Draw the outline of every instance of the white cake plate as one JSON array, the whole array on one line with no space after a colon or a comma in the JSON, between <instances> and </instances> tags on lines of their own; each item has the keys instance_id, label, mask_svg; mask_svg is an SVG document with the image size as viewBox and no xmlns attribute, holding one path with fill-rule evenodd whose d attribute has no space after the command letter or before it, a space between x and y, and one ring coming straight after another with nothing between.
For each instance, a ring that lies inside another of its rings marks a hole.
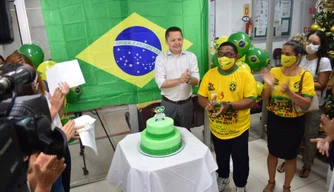
<instances>
[{"instance_id":1,"label":"white cake plate","mask_svg":"<svg viewBox=\"0 0 334 192\"><path fill-rule=\"evenodd\" d=\"M154 155L148 154L141 150L140 146L141 142L138 143L137 148L140 153L146 156L158 158L162 158L172 156L178 153L184 149L185 145L184 141L181 138L181 145L180 149L179 149L176 151L170 154L164 155Z\"/></svg>"}]
</instances>

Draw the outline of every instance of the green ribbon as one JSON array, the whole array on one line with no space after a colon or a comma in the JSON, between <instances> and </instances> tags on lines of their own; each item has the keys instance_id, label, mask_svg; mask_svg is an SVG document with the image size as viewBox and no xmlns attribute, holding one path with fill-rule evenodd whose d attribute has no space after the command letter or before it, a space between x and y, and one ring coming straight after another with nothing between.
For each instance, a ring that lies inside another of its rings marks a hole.
<instances>
[{"instance_id":1,"label":"green ribbon","mask_svg":"<svg viewBox=\"0 0 334 192\"><path fill-rule=\"evenodd\" d=\"M175 130L174 128L171 132L163 134L153 134L149 132L146 130L146 135L149 139L156 140L166 139L175 135Z\"/></svg>"},{"instance_id":2,"label":"green ribbon","mask_svg":"<svg viewBox=\"0 0 334 192\"><path fill-rule=\"evenodd\" d=\"M182 140L179 144L173 147L167 149L159 150L150 149L146 147L141 144L140 147L141 150L145 153L150 155L154 155L159 156L171 154L179 150L182 146Z\"/></svg>"}]
</instances>

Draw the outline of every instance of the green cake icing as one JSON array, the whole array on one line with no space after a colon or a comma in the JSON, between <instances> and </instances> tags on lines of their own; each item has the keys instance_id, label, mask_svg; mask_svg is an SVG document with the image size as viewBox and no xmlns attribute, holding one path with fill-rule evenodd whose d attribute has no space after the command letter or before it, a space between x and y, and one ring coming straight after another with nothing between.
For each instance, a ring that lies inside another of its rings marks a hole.
<instances>
[{"instance_id":1,"label":"green cake icing","mask_svg":"<svg viewBox=\"0 0 334 192\"><path fill-rule=\"evenodd\" d=\"M140 148L143 152L151 155L162 156L167 155L173 153L177 151L182 147L181 136L180 131L174 128L174 120L168 117L164 117L164 120L156 121L155 118L150 118L146 123L146 128L141 134L141 141Z\"/></svg>"},{"instance_id":2,"label":"green cake icing","mask_svg":"<svg viewBox=\"0 0 334 192\"><path fill-rule=\"evenodd\" d=\"M153 117L153 118L148 119L146 123L146 129L149 133L153 134L158 135L169 133L176 129L174 127L174 122L172 118L166 117L164 117L164 120L155 121L157 120Z\"/></svg>"}]
</instances>

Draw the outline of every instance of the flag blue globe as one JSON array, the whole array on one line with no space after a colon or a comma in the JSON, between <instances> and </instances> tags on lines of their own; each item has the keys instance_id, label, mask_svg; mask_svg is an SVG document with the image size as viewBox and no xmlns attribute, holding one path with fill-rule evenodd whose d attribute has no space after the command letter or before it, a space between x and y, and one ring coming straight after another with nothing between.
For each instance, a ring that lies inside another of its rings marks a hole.
<instances>
[{"instance_id":1,"label":"flag blue globe","mask_svg":"<svg viewBox=\"0 0 334 192\"><path fill-rule=\"evenodd\" d=\"M113 48L114 58L118 66L126 73L130 75L136 76L140 76L145 75L154 70L155 60L157 56L161 51L162 47L159 39L154 32L147 28L139 26L133 26L135 27L130 27L122 31L117 37Z\"/></svg>"}]
</instances>

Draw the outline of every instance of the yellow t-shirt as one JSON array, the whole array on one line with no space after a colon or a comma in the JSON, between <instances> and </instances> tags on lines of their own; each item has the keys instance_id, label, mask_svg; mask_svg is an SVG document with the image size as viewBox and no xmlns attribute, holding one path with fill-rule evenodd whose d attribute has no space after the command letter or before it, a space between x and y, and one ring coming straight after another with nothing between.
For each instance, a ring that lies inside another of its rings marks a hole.
<instances>
[{"instance_id":1,"label":"yellow t-shirt","mask_svg":"<svg viewBox=\"0 0 334 192\"><path fill-rule=\"evenodd\" d=\"M279 116L284 117L292 118L300 116L304 114L302 111L298 113L293 110L292 101L287 95L281 92L281 85L289 80L290 82L289 86L290 90L294 92L298 92L301 78L303 73L305 72L305 74L303 78L302 91L302 95L305 97L313 98L314 95L315 97L314 83L312 75L310 72L306 72L302 69L299 75L293 76L288 76L284 75L281 68L275 67L270 70L270 73L274 76L277 81L271 92L271 98L267 107L268 110L274 113ZM268 84L264 84L264 89L268 88Z\"/></svg>"},{"instance_id":2,"label":"yellow t-shirt","mask_svg":"<svg viewBox=\"0 0 334 192\"><path fill-rule=\"evenodd\" d=\"M225 114L222 114L216 117L211 117L212 113L218 112L221 106L220 102L224 101L227 102L232 102L239 101L245 98L251 98L255 100L257 95L256 92L256 82L252 74L246 70L241 69L237 66L233 71L227 74L222 73L221 69L218 66L210 70L205 74L201 83L197 94L210 100L217 94L216 101L216 105L214 110L208 112L210 123L210 127L211 131L217 138L222 139L229 139L234 138L239 136L250 127L250 109L238 110L229 109Z\"/></svg>"}]
</instances>

